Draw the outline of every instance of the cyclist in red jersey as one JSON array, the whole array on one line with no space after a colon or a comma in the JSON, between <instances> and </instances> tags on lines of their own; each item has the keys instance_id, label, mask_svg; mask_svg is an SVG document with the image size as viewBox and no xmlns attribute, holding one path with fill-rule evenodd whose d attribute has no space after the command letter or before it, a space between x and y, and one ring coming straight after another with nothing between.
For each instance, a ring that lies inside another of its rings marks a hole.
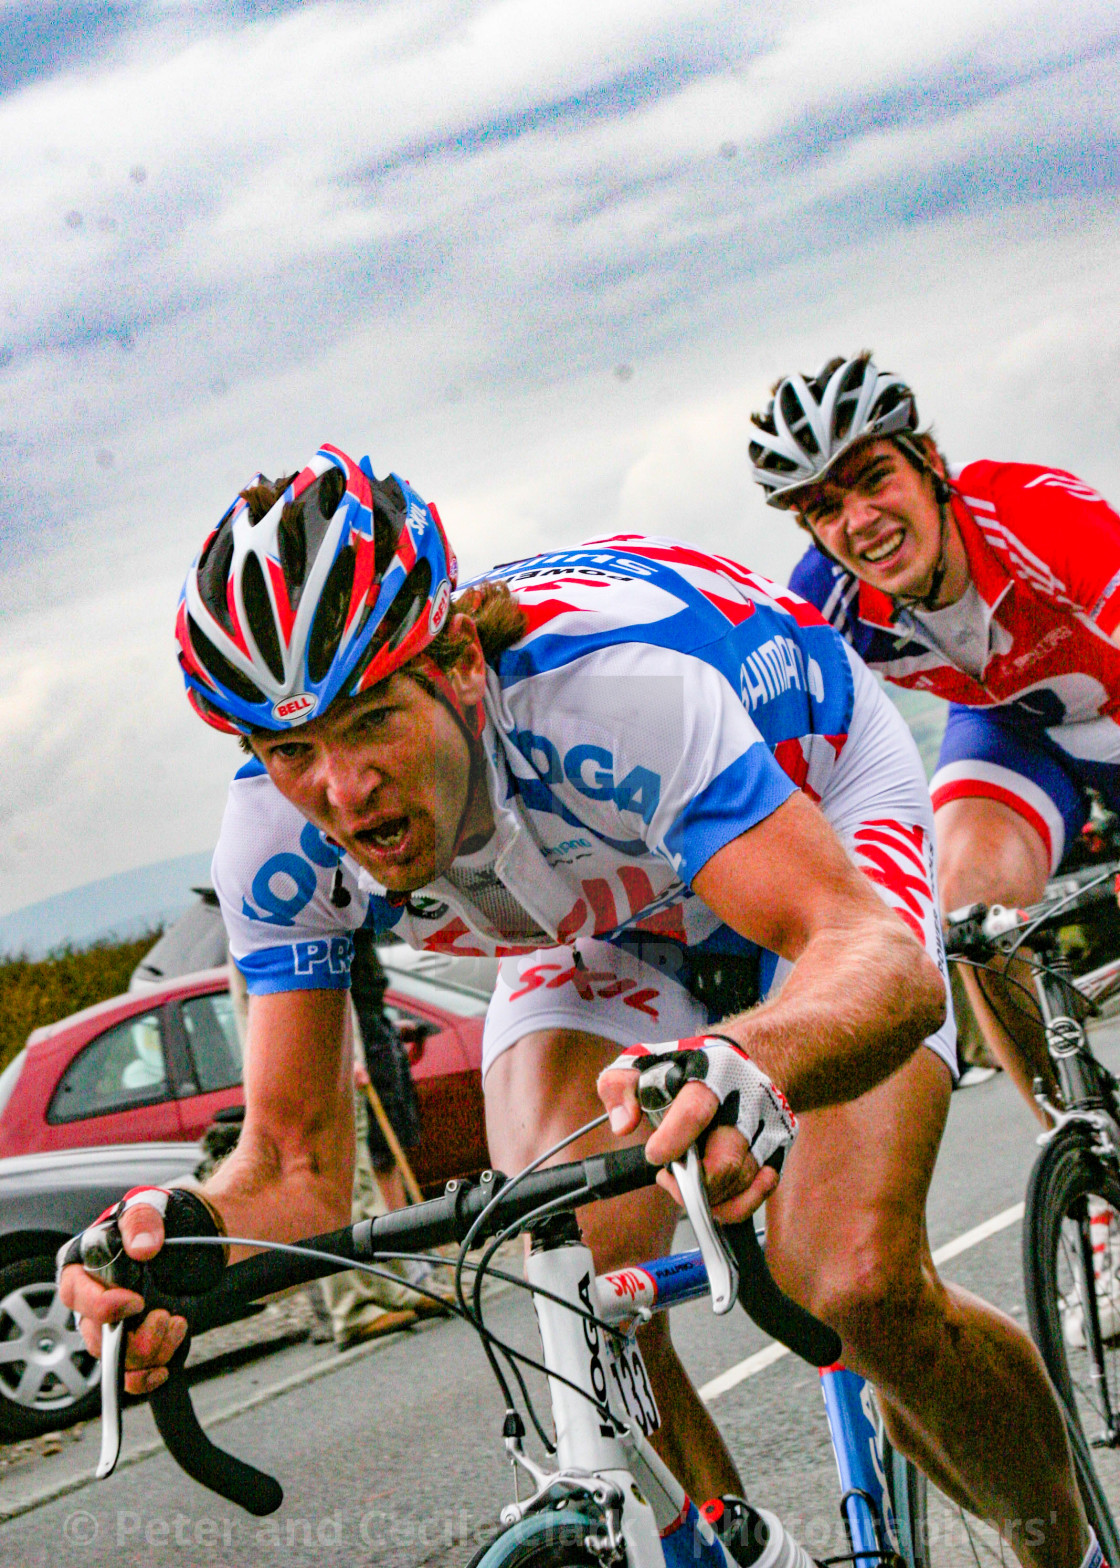
<instances>
[{"instance_id":1,"label":"cyclist in red jersey","mask_svg":"<svg viewBox=\"0 0 1120 1568\"><path fill-rule=\"evenodd\" d=\"M753 476L773 506L791 510L814 541L791 576L791 588L815 604L881 676L901 686L933 692L952 704L933 783L942 905L947 910L980 900L1021 906L1036 901L1087 817L1089 787L1114 808L1120 805L1120 517L1092 488L1064 470L979 460L952 474L931 435L919 432L915 396L907 384L863 355L829 361L814 378L791 375L777 384L768 410L751 419ZM1036 1075L1050 1076L1040 1038L1016 1047L1002 1024L1007 997L969 971L963 978L986 1039L1039 1116L1031 1086Z\"/></svg>"}]
</instances>

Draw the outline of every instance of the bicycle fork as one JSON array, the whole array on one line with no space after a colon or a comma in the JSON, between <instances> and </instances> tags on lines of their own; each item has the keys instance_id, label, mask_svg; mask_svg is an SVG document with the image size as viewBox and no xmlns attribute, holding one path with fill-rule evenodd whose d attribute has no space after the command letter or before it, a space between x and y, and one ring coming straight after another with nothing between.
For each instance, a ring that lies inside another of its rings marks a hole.
<instances>
[{"instance_id":1,"label":"bicycle fork","mask_svg":"<svg viewBox=\"0 0 1120 1568\"><path fill-rule=\"evenodd\" d=\"M1052 960L1049 971L1036 976L1035 983L1048 1049L1061 1094L1062 1109L1049 1103L1036 1080L1035 1098L1051 1119L1052 1127L1039 1137L1039 1143L1049 1142L1062 1127L1077 1121L1090 1127L1095 1154L1114 1165L1120 1162L1120 1133L1102 1089L1100 1068L1090 1048L1083 1023L1074 1016L1069 1004L1068 962L1060 958ZM1116 1447L1120 1439L1108 1385L1097 1292L1090 1201L1083 1197L1070 1212L1077 1229L1075 1252L1084 1336L1096 1406L1103 1418L1103 1430L1091 1443L1097 1447ZM1110 1278L1112 1271L1111 1236L1107 1238L1103 1277Z\"/></svg>"}]
</instances>

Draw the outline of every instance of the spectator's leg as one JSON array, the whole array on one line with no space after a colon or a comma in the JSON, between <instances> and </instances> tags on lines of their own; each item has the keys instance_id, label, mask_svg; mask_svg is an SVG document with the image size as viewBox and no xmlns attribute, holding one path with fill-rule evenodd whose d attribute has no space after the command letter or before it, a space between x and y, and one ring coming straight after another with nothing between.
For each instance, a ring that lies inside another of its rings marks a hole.
<instances>
[{"instance_id":1,"label":"spectator's leg","mask_svg":"<svg viewBox=\"0 0 1120 1568\"><path fill-rule=\"evenodd\" d=\"M402 1282L398 1285L382 1278L354 1271L328 1276L320 1284L330 1315L335 1342L342 1348L351 1341L362 1336L389 1314L396 1316L416 1306L419 1298ZM367 1144L367 1113L364 1096L355 1094L356 1153L351 1222L378 1216L388 1211L373 1172ZM402 1264L387 1263L383 1266L390 1272L401 1274Z\"/></svg>"}]
</instances>

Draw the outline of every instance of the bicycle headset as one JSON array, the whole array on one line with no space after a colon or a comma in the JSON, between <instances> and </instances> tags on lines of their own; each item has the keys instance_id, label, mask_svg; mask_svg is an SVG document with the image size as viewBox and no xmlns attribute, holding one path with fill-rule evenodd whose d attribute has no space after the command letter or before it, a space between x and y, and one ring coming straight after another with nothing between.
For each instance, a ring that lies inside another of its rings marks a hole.
<instances>
[{"instance_id":1,"label":"bicycle headset","mask_svg":"<svg viewBox=\"0 0 1120 1568\"><path fill-rule=\"evenodd\" d=\"M785 510L797 508L797 493L826 478L840 458L857 445L876 438L890 438L914 468L931 479L939 514L939 554L925 595L895 597L895 605L934 608L948 567L947 550L951 485L932 463L917 436L919 424L915 394L899 376L878 369L868 352L847 360L837 357L826 362L813 378L794 374L777 383L765 412L751 416L749 454L752 478L763 487L768 505ZM799 519L810 532L818 549L832 560L836 559L805 520Z\"/></svg>"}]
</instances>

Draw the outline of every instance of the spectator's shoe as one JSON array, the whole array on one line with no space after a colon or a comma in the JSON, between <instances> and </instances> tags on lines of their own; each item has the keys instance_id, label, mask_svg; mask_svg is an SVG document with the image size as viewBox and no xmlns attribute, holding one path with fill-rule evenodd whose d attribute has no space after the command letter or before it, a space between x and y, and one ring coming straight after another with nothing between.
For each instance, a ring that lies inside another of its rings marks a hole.
<instances>
[{"instance_id":1,"label":"spectator's shoe","mask_svg":"<svg viewBox=\"0 0 1120 1568\"><path fill-rule=\"evenodd\" d=\"M999 1069L977 1065L967 1065L961 1073L956 1084L956 1089L965 1089L987 1082L996 1075Z\"/></svg>"},{"instance_id":2,"label":"spectator's shoe","mask_svg":"<svg viewBox=\"0 0 1120 1568\"><path fill-rule=\"evenodd\" d=\"M427 1319L441 1317L450 1317L454 1315L455 1309L450 1298L445 1298L441 1292L437 1300L427 1296L418 1297L415 1305L411 1310L418 1319Z\"/></svg>"},{"instance_id":3,"label":"spectator's shoe","mask_svg":"<svg viewBox=\"0 0 1120 1568\"><path fill-rule=\"evenodd\" d=\"M337 1347L341 1350L349 1349L357 1345L412 1326L418 1321L418 1313L411 1309L383 1311L377 1318L347 1334Z\"/></svg>"},{"instance_id":4,"label":"spectator's shoe","mask_svg":"<svg viewBox=\"0 0 1120 1568\"><path fill-rule=\"evenodd\" d=\"M1097 1309L1102 1340L1107 1341L1120 1335L1120 1216L1102 1198L1090 1196L1088 1202ZM1077 1292L1062 1300L1063 1337L1068 1348L1085 1349L1086 1343L1083 1305Z\"/></svg>"}]
</instances>

